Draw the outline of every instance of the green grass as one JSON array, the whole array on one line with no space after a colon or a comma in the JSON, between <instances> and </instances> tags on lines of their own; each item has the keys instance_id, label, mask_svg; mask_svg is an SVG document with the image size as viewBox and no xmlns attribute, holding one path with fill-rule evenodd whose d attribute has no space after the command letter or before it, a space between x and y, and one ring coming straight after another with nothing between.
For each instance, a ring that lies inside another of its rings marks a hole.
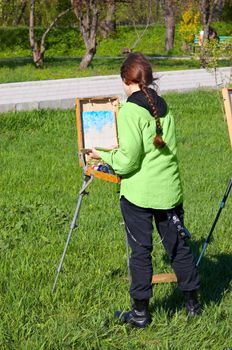
<instances>
[{"instance_id":1,"label":"green grass","mask_svg":"<svg viewBox=\"0 0 232 350\"><path fill-rule=\"evenodd\" d=\"M120 68L124 58L122 56L122 48L131 47L137 38L134 28L129 26L119 26L116 33L112 35L106 40L98 38L97 54L89 67L84 70L79 70L79 63L85 52L84 45L79 33L76 28L64 28L56 28L47 38L44 67L40 69L35 68L31 58L31 53L29 49L27 28L0 28L0 40L3 45L1 53L0 66L0 83L53 79L72 78L101 75L119 74ZM164 25L157 24L149 27L135 49L135 51L141 51L146 55L152 57L159 57L151 60L154 71L161 71L183 69L192 69L200 67L200 63L193 59L189 59L191 53L187 53L188 58L184 59L186 53L181 50L181 40L177 27L175 38L175 45L173 51L167 55L164 48L165 36L165 30ZM219 66L230 66L232 60L219 61ZM172 59L172 55L182 58L178 60ZM139 34L144 30L141 26L138 30ZM40 28L40 35L44 31ZM165 55L165 59L158 58Z\"/></svg>"},{"instance_id":2,"label":"green grass","mask_svg":"<svg viewBox=\"0 0 232 350\"><path fill-rule=\"evenodd\" d=\"M79 69L80 58L67 58L55 58L47 59L44 68L40 69L36 69L30 59L0 61L0 82L5 83L52 79L75 78L103 75L118 75L120 71L120 67L124 59L125 58L108 58L96 57L89 67L84 70ZM150 59L154 72L200 68L200 64L198 61L188 60L180 60L151 58ZM229 61L220 61L220 66L230 66Z\"/></svg>"},{"instance_id":3,"label":"green grass","mask_svg":"<svg viewBox=\"0 0 232 350\"><path fill-rule=\"evenodd\" d=\"M232 193L228 198L214 233L214 238L208 247L200 269L202 282L201 299L203 310L202 316L191 321L186 318L182 297L175 284L161 284L155 286L151 306L153 322L145 331L133 330L126 326L118 324L113 315L116 309L128 309L129 303L125 243L116 185L95 179L89 190L89 195L84 198L78 229L74 231L55 293L50 293L75 209L77 196L82 180L77 158L75 111L61 111L43 110L38 111L1 114L0 123L1 137L0 188L0 231L0 346L1 350L51 350L62 349L101 350L206 349L228 349L232 347L231 322L232 303L231 280L232 274L231 225ZM185 194L186 225L192 233L192 245L197 256L203 240L207 235L217 212L231 174L231 151L228 132L217 93L208 90L182 94L173 93L166 96L176 119L180 166ZM154 273L172 271L156 232L154 238Z\"/></svg>"},{"instance_id":4,"label":"green grass","mask_svg":"<svg viewBox=\"0 0 232 350\"><path fill-rule=\"evenodd\" d=\"M45 66L41 69L36 69L34 65L28 57L28 59L8 60L0 61L0 82L3 83L17 82L37 80L57 79L68 78L75 78L91 76L106 75L112 75L119 74L121 65L124 59L125 58L106 58L96 57L88 68L84 70L79 69L80 58L51 58L46 59ZM152 59L152 63L154 71L161 71L181 69L187 69L198 68L201 66L197 61L193 62L190 60L175 60L165 59Z\"/></svg>"}]
</instances>

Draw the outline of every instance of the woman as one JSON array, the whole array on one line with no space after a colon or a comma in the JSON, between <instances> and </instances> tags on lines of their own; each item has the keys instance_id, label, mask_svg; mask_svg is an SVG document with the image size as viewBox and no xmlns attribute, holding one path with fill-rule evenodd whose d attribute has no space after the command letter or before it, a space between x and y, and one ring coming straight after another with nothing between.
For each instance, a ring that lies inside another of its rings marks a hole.
<instances>
[{"instance_id":1,"label":"woman","mask_svg":"<svg viewBox=\"0 0 232 350\"><path fill-rule=\"evenodd\" d=\"M136 327L144 328L152 321L148 307L152 294L152 260L151 255L152 249L153 217L155 221L156 227L171 261L172 266L176 274L178 285L186 297L186 306L188 314L193 316L199 313L200 309L196 293L200 285L199 278L191 250L186 241L186 232L183 226L183 197L176 153L176 144L174 120L165 101L150 87L153 82L152 68L148 60L141 53L130 53L121 68L121 76L125 91L128 96L127 101L120 110L118 121L119 148L109 152L93 149L89 156L96 159L101 158L113 168L116 174L121 175L120 203L128 240L131 250L130 263L131 279L130 294L133 301L131 310L125 313L116 312L121 320Z\"/></svg>"}]
</instances>

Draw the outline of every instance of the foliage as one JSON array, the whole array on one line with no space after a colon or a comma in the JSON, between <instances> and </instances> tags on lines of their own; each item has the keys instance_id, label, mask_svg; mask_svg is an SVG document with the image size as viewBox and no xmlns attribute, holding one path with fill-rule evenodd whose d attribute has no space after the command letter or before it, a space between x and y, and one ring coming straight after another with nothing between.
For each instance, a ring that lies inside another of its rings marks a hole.
<instances>
[{"instance_id":1,"label":"foliage","mask_svg":"<svg viewBox=\"0 0 232 350\"><path fill-rule=\"evenodd\" d=\"M77 55L82 55L84 51L84 46L81 37L80 32L77 28L55 27L51 32L48 37L46 41L46 56ZM10 56L10 57L19 56L29 56L31 52L30 51L28 35L28 28L24 27L2 27L0 30L1 57L5 57ZM35 36L40 39L45 29L41 27L35 27Z\"/></svg>"},{"instance_id":2,"label":"foliage","mask_svg":"<svg viewBox=\"0 0 232 350\"><path fill-rule=\"evenodd\" d=\"M229 26L227 22L214 22L213 24L213 28L215 28L217 32L218 35L222 35L231 36L232 34L232 26L230 22Z\"/></svg>"},{"instance_id":3,"label":"foliage","mask_svg":"<svg viewBox=\"0 0 232 350\"><path fill-rule=\"evenodd\" d=\"M46 26L50 24L58 14L70 6L70 0L36 0L36 26ZM1 0L0 5L0 26L10 26L14 25L15 20L19 15L21 8L21 0ZM26 8L19 25L27 25L29 21L29 13L30 1L27 1ZM71 13L66 17L61 19L61 25L66 26L71 26L75 21L75 16Z\"/></svg>"},{"instance_id":4,"label":"foliage","mask_svg":"<svg viewBox=\"0 0 232 350\"><path fill-rule=\"evenodd\" d=\"M200 60L202 66L208 69L212 69L216 70L219 66L220 59L226 57L228 57L230 61L230 66L232 63L232 39L229 39L223 42L218 42L218 40L214 39L209 41L205 41L204 46L201 47L200 50L195 53L195 57Z\"/></svg>"},{"instance_id":5,"label":"foliage","mask_svg":"<svg viewBox=\"0 0 232 350\"><path fill-rule=\"evenodd\" d=\"M230 22L231 24L232 12L232 1L230 0L225 0L225 4L224 6L222 15L221 20L223 21Z\"/></svg>"},{"instance_id":6,"label":"foliage","mask_svg":"<svg viewBox=\"0 0 232 350\"><path fill-rule=\"evenodd\" d=\"M126 310L129 306L128 287L124 233L118 202L117 188L112 184L95 179L89 190L89 196L85 197L78 222L78 228L73 233L55 293L51 293L52 287L76 204L76 197L82 181L76 150L75 111L40 111L2 114L0 120L0 142L1 146L0 181L1 186L0 201L0 268L1 272L0 287L0 350L62 350L66 349L97 350L119 349L124 350L163 350L230 349L232 341L231 334L232 322L231 318L232 306L231 280L232 276L231 226L232 192L229 197L214 232L214 239L208 247L199 269L202 281L201 298L204 313L199 318L191 320L186 318L182 296L174 284L161 284L154 286L154 295L151 301L152 324L142 332L119 324L114 318L114 311L118 309ZM212 224L231 174L231 151L228 134L216 93L211 91L198 91L184 94L170 94L165 97L175 116L179 149L179 161L185 195L186 225L192 233L192 246L197 257ZM170 267L158 236L155 231L153 258L155 273L169 272Z\"/></svg>"},{"instance_id":7,"label":"foliage","mask_svg":"<svg viewBox=\"0 0 232 350\"><path fill-rule=\"evenodd\" d=\"M183 13L182 18L180 22L179 28L179 32L183 42L187 44L189 44L193 42L194 38L198 33L199 32L200 18L200 14L197 10L197 12L192 8L194 7L189 7L189 9Z\"/></svg>"}]
</instances>

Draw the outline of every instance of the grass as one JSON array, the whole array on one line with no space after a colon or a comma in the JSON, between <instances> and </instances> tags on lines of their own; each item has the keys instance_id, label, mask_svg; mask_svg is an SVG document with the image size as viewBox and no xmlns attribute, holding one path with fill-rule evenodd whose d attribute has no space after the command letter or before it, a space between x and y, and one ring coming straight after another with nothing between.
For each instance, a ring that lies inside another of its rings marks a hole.
<instances>
[{"instance_id":1,"label":"grass","mask_svg":"<svg viewBox=\"0 0 232 350\"><path fill-rule=\"evenodd\" d=\"M231 280L232 275L231 224L232 194L228 199L215 230L213 240L208 247L200 268L202 282L201 299L203 310L202 316L191 321L186 318L182 297L175 284L161 284L155 286L151 306L153 322L145 331L133 330L126 326L118 324L113 317L115 309L128 309L129 303L125 243L116 185L95 179L89 190L89 196L85 197L78 222L78 229L74 231L55 293L50 293L75 209L77 193L81 185L81 173L76 154L75 114L73 110L65 111L40 110L38 111L1 114L0 122L1 140L0 184L1 188L0 203L1 208L0 215L0 346L1 350L35 349L56 350L70 349L99 350L208 349L228 349L232 347L231 322L232 303ZM198 91L184 94L168 94L166 98L176 117L180 167L185 195L186 225L192 233L192 246L197 257L203 241L207 235L217 212L231 174L231 151L227 127L223 119L221 104L216 91ZM156 233L154 239L154 273L170 271L170 267Z\"/></svg>"},{"instance_id":2,"label":"grass","mask_svg":"<svg viewBox=\"0 0 232 350\"><path fill-rule=\"evenodd\" d=\"M5 83L26 81L84 77L89 76L119 74L121 64L124 59L121 52L123 48L132 46L137 37L134 28L129 26L119 26L116 33L112 35L106 40L98 38L97 54L89 67L84 70L79 70L79 63L85 52L83 41L78 33L76 29L68 29L56 28L48 37L46 45L45 61L43 69L36 69L32 61L28 43L28 37L26 28L21 28L22 32L20 35L20 28L7 28L0 30L0 39L3 34L2 40L4 45L1 52L0 67L0 83ZM140 51L152 58L152 62L154 71L161 71L183 69L192 69L201 67L199 61L193 59L192 55L188 53L186 58L186 53L181 50L181 40L177 27L175 38L175 45L173 51L168 54L164 50L165 34L165 30L164 25L157 24L149 27L142 39L135 48L136 51ZM230 66L231 59L219 61L219 66ZM142 32L144 28L140 27L138 33ZM181 59L171 59L176 55ZM167 57L161 60L161 56ZM44 31L40 28L41 33Z\"/></svg>"},{"instance_id":3,"label":"grass","mask_svg":"<svg viewBox=\"0 0 232 350\"><path fill-rule=\"evenodd\" d=\"M80 58L47 58L43 69L36 69L30 59L6 60L0 62L0 82L5 83L26 81L69 78L77 78L90 76L119 74L120 67L124 59L123 57L115 58L107 58L97 57L86 70L82 70L79 68ZM190 60L175 60L175 61L168 59L152 59L152 63L154 71L161 71L183 69L199 68L200 66L198 62L193 62Z\"/></svg>"},{"instance_id":4,"label":"grass","mask_svg":"<svg viewBox=\"0 0 232 350\"><path fill-rule=\"evenodd\" d=\"M108 58L96 57L89 67L84 70L79 69L80 58L63 57L65 58L47 58L43 69L36 69L30 59L31 58L24 59L0 61L0 83L5 83L29 81L70 78L76 78L103 75L118 75L120 71L120 67L124 59L123 57L113 58ZM177 59L173 60L168 58L164 59L154 58L150 58L154 72L200 68L200 64L198 61ZM220 66L230 66L229 61L220 61Z\"/></svg>"}]
</instances>

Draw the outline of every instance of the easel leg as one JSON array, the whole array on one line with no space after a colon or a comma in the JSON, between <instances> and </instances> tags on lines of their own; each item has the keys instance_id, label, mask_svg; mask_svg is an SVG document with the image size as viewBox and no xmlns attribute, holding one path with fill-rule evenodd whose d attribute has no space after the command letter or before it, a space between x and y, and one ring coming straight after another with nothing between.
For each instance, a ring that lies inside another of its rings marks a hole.
<instances>
[{"instance_id":1,"label":"easel leg","mask_svg":"<svg viewBox=\"0 0 232 350\"><path fill-rule=\"evenodd\" d=\"M93 179L93 176L85 176L84 179L83 185L79 193L79 195L77 203L76 208L71 225L70 224L70 229L66 242L62 256L60 263L57 270L57 274L53 285L52 292L53 293L55 289L59 274L61 270L64 260L69 243L71 239L72 233L75 227L77 227L77 226L76 222L79 214L83 198L87 193L85 190L89 186Z\"/></svg>"},{"instance_id":2,"label":"easel leg","mask_svg":"<svg viewBox=\"0 0 232 350\"><path fill-rule=\"evenodd\" d=\"M214 221L207 238L203 246L202 252L201 253L196 264L197 268L198 267L206 249L209 243L213 232L220 215L223 208L224 208L226 201L231 189L232 185L232 176L229 181L229 183L227 187L224 195L222 200L220 204L220 207L218 211Z\"/></svg>"}]
</instances>

